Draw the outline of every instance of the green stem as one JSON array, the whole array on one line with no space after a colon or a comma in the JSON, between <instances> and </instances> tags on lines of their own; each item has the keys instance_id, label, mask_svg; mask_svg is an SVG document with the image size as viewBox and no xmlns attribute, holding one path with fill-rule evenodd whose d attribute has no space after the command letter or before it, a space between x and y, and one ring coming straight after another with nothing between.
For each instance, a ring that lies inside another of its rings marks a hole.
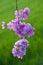
<instances>
[{"instance_id":1,"label":"green stem","mask_svg":"<svg viewBox=\"0 0 43 65\"><path fill-rule=\"evenodd\" d=\"M19 16L18 4L18 0L16 0L16 9L18 13L18 15ZM19 17L18 17L18 21L19 21Z\"/></svg>"},{"instance_id":2,"label":"green stem","mask_svg":"<svg viewBox=\"0 0 43 65\"><path fill-rule=\"evenodd\" d=\"M18 0L16 0L16 9L18 12Z\"/></svg>"}]
</instances>

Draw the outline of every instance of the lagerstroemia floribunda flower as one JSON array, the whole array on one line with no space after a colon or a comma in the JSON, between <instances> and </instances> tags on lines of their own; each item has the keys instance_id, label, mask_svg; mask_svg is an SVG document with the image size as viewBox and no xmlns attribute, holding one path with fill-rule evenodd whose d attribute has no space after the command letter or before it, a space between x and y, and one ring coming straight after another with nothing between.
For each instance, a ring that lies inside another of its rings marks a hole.
<instances>
[{"instance_id":1,"label":"lagerstroemia floribunda flower","mask_svg":"<svg viewBox=\"0 0 43 65\"><path fill-rule=\"evenodd\" d=\"M19 20L26 20L28 17L30 13L30 9L29 8L25 8L22 10L18 11L16 10L14 14L16 15L16 18L20 17L19 18ZM19 11L19 15L18 13Z\"/></svg>"},{"instance_id":2,"label":"lagerstroemia floribunda flower","mask_svg":"<svg viewBox=\"0 0 43 65\"><path fill-rule=\"evenodd\" d=\"M22 39L18 41L15 43L13 50L12 48L12 52L13 56L17 57L16 56L19 58L21 58L22 59L25 54L26 56L26 49L28 46L29 45L27 40L26 39Z\"/></svg>"},{"instance_id":3,"label":"lagerstroemia floribunda flower","mask_svg":"<svg viewBox=\"0 0 43 65\"><path fill-rule=\"evenodd\" d=\"M16 35L17 33L19 37L24 38L26 34L29 38L30 37L34 34L34 29L31 24L27 23L27 24L23 22L15 20L13 20L13 21L8 23L7 26L7 28L11 29L16 32ZM19 23L18 24L18 22L19 22Z\"/></svg>"},{"instance_id":4,"label":"lagerstroemia floribunda flower","mask_svg":"<svg viewBox=\"0 0 43 65\"><path fill-rule=\"evenodd\" d=\"M4 23L6 22L2 22L2 29L6 29L4 28L6 27L11 30L13 30L21 39L22 37L22 39L16 42L13 49L12 48L12 52L13 56L17 57L21 59L22 59L25 54L26 56L26 49L28 46L28 42L25 38L25 36L30 37L33 35L34 35L34 30L35 30L33 26L29 23L21 22L22 20L26 20L28 17L30 13L30 9L28 8L23 8L25 9L18 11L17 9L14 14L15 14L16 18L17 19L13 20L10 22L6 24Z\"/></svg>"},{"instance_id":5,"label":"lagerstroemia floribunda flower","mask_svg":"<svg viewBox=\"0 0 43 65\"><path fill-rule=\"evenodd\" d=\"M2 29L5 29L5 22L3 20L1 27L2 25Z\"/></svg>"}]
</instances>

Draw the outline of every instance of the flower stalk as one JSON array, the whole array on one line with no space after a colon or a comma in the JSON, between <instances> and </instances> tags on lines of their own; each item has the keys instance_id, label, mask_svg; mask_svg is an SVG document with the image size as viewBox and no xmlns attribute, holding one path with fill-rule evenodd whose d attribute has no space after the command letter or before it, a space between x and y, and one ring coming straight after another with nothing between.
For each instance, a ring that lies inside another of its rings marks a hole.
<instances>
[{"instance_id":1,"label":"flower stalk","mask_svg":"<svg viewBox=\"0 0 43 65\"><path fill-rule=\"evenodd\" d=\"M18 22L19 20L19 15L18 4L18 0L16 0L16 8L18 16Z\"/></svg>"},{"instance_id":2,"label":"flower stalk","mask_svg":"<svg viewBox=\"0 0 43 65\"><path fill-rule=\"evenodd\" d=\"M18 12L18 1L16 0L16 9Z\"/></svg>"}]
</instances>

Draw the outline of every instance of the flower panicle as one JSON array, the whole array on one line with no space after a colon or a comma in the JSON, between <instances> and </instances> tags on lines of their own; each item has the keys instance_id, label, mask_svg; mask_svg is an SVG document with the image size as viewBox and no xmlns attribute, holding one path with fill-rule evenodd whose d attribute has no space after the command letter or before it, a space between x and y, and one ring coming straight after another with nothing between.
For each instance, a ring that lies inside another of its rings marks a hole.
<instances>
[{"instance_id":1,"label":"flower panicle","mask_svg":"<svg viewBox=\"0 0 43 65\"><path fill-rule=\"evenodd\" d=\"M22 20L26 20L30 14L30 9L29 8L25 8L22 10L17 11L19 10L17 10L14 12L15 16L15 20L13 20L10 22L6 24L7 23L3 22L2 23L1 27L2 25L2 29L9 28L7 29L13 30L21 39L22 37L22 39L18 41L14 44L14 48L12 49L12 53L14 57L18 57L18 58L22 59L25 54L26 56L26 49L29 45L28 42L29 44L28 40L25 39L25 36L30 37L34 35L34 32L35 28L29 23L21 22ZM18 14L19 12L19 16Z\"/></svg>"}]
</instances>

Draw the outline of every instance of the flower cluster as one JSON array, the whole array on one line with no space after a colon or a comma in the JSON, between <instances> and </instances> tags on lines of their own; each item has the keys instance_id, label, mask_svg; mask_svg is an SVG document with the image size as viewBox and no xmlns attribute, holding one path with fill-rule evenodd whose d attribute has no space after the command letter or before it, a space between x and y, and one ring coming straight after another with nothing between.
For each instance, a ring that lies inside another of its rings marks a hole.
<instances>
[{"instance_id":1,"label":"flower cluster","mask_svg":"<svg viewBox=\"0 0 43 65\"><path fill-rule=\"evenodd\" d=\"M26 49L28 46L28 41L24 39L22 39L16 42L13 49L12 50L13 57L14 55L16 57L17 55L17 57L22 59L23 56L26 55Z\"/></svg>"},{"instance_id":2,"label":"flower cluster","mask_svg":"<svg viewBox=\"0 0 43 65\"><path fill-rule=\"evenodd\" d=\"M11 30L13 30L21 39L22 37L22 39L16 42L13 49L12 48L12 52L13 56L17 56L17 57L22 59L25 54L26 56L26 49L28 46L28 42L25 38L25 36L30 37L33 35L34 35L34 30L35 30L33 26L29 23L21 22L22 20L26 20L28 17L30 13L30 9L28 8L24 8L23 10L17 11L17 9L14 13L16 17L15 18L17 19L10 21L12 22L7 23L5 27L5 22L2 22L2 29L6 29L4 28L6 27Z\"/></svg>"},{"instance_id":3,"label":"flower cluster","mask_svg":"<svg viewBox=\"0 0 43 65\"><path fill-rule=\"evenodd\" d=\"M1 27L2 25L2 29L5 29L5 22L3 20Z\"/></svg>"},{"instance_id":4,"label":"flower cluster","mask_svg":"<svg viewBox=\"0 0 43 65\"><path fill-rule=\"evenodd\" d=\"M19 16L19 20L26 20L28 17L30 13L30 9L28 8L24 8L24 9L19 11L18 13L17 9L14 13L16 17L17 20Z\"/></svg>"},{"instance_id":5,"label":"flower cluster","mask_svg":"<svg viewBox=\"0 0 43 65\"><path fill-rule=\"evenodd\" d=\"M15 20L13 20L13 21L8 23L7 26L8 29L11 29L16 32L16 35L17 33L19 37L24 38L25 38L25 35L29 37L31 37L34 33L34 28L30 25L32 24L27 23L27 24L23 22ZM18 22L19 22L19 23L18 24Z\"/></svg>"}]
</instances>

